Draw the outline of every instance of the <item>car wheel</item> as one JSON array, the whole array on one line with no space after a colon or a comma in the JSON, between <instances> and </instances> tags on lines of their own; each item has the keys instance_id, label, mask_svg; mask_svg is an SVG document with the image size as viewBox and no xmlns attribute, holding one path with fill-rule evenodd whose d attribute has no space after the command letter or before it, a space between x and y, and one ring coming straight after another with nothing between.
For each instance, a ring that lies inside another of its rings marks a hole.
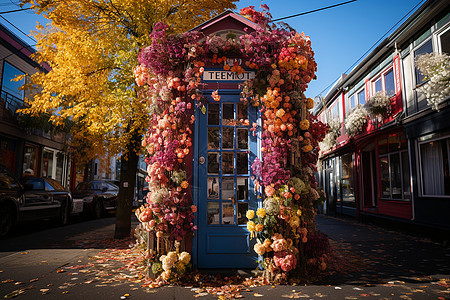
<instances>
[{"instance_id":1,"label":"car wheel","mask_svg":"<svg viewBox=\"0 0 450 300\"><path fill-rule=\"evenodd\" d=\"M66 201L64 202L63 202L61 207L60 212L58 219L58 221L59 225L63 226L67 224L68 223L69 213L69 206L67 201Z\"/></svg>"},{"instance_id":2,"label":"car wheel","mask_svg":"<svg viewBox=\"0 0 450 300\"><path fill-rule=\"evenodd\" d=\"M1 207L0 205L0 238L3 237L7 236L11 231L13 227L14 223L14 211L11 206L6 205L2 205Z\"/></svg>"},{"instance_id":3,"label":"car wheel","mask_svg":"<svg viewBox=\"0 0 450 300\"><path fill-rule=\"evenodd\" d=\"M92 214L93 218L98 219L102 217L102 213L103 213L102 209L102 205L101 201L97 199L98 200L94 200L93 210Z\"/></svg>"}]
</instances>

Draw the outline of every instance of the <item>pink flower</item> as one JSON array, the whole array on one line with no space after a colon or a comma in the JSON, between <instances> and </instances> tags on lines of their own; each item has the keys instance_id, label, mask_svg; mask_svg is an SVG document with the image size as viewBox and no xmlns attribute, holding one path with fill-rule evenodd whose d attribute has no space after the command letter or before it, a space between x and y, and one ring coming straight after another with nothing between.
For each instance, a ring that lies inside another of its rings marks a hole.
<instances>
[{"instance_id":1,"label":"pink flower","mask_svg":"<svg viewBox=\"0 0 450 300\"><path fill-rule=\"evenodd\" d=\"M285 250L286 251L276 252L274 254L274 261L275 265L280 267L283 271L288 272L296 267L297 261L295 256L292 252Z\"/></svg>"},{"instance_id":2,"label":"pink flower","mask_svg":"<svg viewBox=\"0 0 450 300\"><path fill-rule=\"evenodd\" d=\"M275 190L273 186L271 185L267 186L265 188L265 194L269 197L270 197L274 194Z\"/></svg>"}]
</instances>

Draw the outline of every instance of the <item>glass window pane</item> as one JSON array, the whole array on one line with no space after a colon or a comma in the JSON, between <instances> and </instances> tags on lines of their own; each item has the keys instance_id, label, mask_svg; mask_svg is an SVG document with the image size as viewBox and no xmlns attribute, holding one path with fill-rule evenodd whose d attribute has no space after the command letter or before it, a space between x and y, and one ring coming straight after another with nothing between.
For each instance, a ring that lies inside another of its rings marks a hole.
<instances>
[{"instance_id":1,"label":"glass window pane","mask_svg":"<svg viewBox=\"0 0 450 300\"><path fill-rule=\"evenodd\" d=\"M239 128L241 129L237 129L237 137L238 149L244 150L248 150L248 130L245 128Z\"/></svg>"},{"instance_id":2,"label":"glass window pane","mask_svg":"<svg viewBox=\"0 0 450 300\"><path fill-rule=\"evenodd\" d=\"M394 76L393 70L392 69L384 75L385 89L386 94L390 97L395 95L395 91Z\"/></svg>"},{"instance_id":3,"label":"glass window pane","mask_svg":"<svg viewBox=\"0 0 450 300\"><path fill-rule=\"evenodd\" d=\"M238 177L237 180L237 199L240 200L247 200L248 198L248 177Z\"/></svg>"},{"instance_id":4,"label":"glass window pane","mask_svg":"<svg viewBox=\"0 0 450 300\"><path fill-rule=\"evenodd\" d=\"M222 129L223 133L222 138L222 149L233 149L234 147L234 127L223 127Z\"/></svg>"},{"instance_id":5,"label":"glass window pane","mask_svg":"<svg viewBox=\"0 0 450 300\"><path fill-rule=\"evenodd\" d=\"M365 91L364 89L358 93L358 100L359 104L363 105L363 103L364 105L366 101L365 96Z\"/></svg>"},{"instance_id":6,"label":"glass window pane","mask_svg":"<svg viewBox=\"0 0 450 300\"><path fill-rule=\"evenodd\" d=\"M237 213L237 223L240 224L246 224L247 222L246 213L248 209L248 203L246 202L239 202L237 205L238 210Z\"/></svg>"},{"instance_id":7,"label":"glass window pane","mask_svg":"<svg viewBox=\"0 0 450 300\"><path fill-rule=\"evenodd\" d=\"M210 224L218 224L220 223L219 216L220 218L219 209L219 203L215 202L208 202L207 205L207 223Z\"/></svg>"},{"instance_id":8,"label":"glass window pane","mask_svg":"<svg viewBox=\"0 0 450 300\"><path fill-rule=\"evenodd\" d=\"M352 154L347 154L342 156L342 168L341 185L343 205L350 206L355 206L354 184L353 179L353 163Z\"/></svg>"},{"instance_id":9,"label":"glass window pane","mask_svg":"<svg viewBox=\"0 0 450 300\"><path fill-rule=\"evenodd\" d=\"M424 44L419 48L415 51L414 50L414 55L415 59L419 56L425 54L427 54L433 52L432 42L430 38L430 40ZM416 85L420 85L423 83L424 83L425 76L421 73L417 67L415 67L416 83Z\"/></svg>"},{"instance_id":10,"label":"glass window pane","mask_svg":"<svg viewBox=\"0 0 450 300\"><path fill-rule=\"evenodd\" d=\"M375 81L375 92L378 92L382 91L382 84L381 77L379 78Z\"/></svg>"},{"instance_id":11,"label":"glass window pane","mask_svg":"<svg viewBox=\"0 0 450 300\"><path fill-rule=\"evenodd\" d=\"M248 123L248 111L247 104L245 103L238 103L237 106L237 120L236 124L239 125L247 125Z\"/></svg>"},{"instance_id":12,"label":"glass window pane","mask_svg":"<svg viewBox=\"0 0 450 300\"><path fill-rule=\"evenodd\" d=\"M234 194L235 189L234 186L234 178L232 177L230 178L222 178L222 200L233 200L235 199Z\"/></svg>"},{"instance_id":13,"label":"glass window pane","mask_svg":"<svg viewBox=\"0 0 450 300\"><path fill-rule=\"evenodd\" d=\"M380 163L381 183L381 187L382 197L385 198L390 198L390 187L389 170L388 157L386 156L384 157L380 157Z\"/></svg>"},{"instance_id":14,"label":"glass window pane","mask_svg":"<svg viewBox=\"0 0 450 300\"><path fill-rule=\"evenodd\" d=\"M208 174L219 174L219 153L215 152L209 152L208 155L208 159L207 163L208 163L207 167L208 171Z\"/></svg>"},{"instance_id":15,"label":"glass window pane","mask_svg":"<svg viewBox=\"0 0 450 300\"><path fill-rule=\"evenodd\" d=\"M248 154L246 153L237 153L237 174L248 174Z\"/></svg>"},{"instance_id":16,"label":"glass window pane","mask_svg":"<svg viewBox=\"0 0 450 300\"><path fill-rule=\"evenodd\" d=\"M220 140L219 137L219 128L208 128L208 149L219 149Z\"/></svg>"},{"instance_id":17,"label":"glass window pane","mask_svg":"<svg viewBox=\"0 0 450 300\"><path fill-rule=\"evenodd\" d=\"M352 110L356 105L355 100L355 95L352 95L350 98L350 106Z\"/></svg>"},{"instance_id":18,"label":"glass window pane","mask_svg":"<svg viewBox=\"0 0 450 300\"><path fill-rule=\"evenodd\" d=\"M25 82L24 78L18 81L10 81L13 79L18 75L24 75L24 73L15 67L11 65L7 62L5 62L4 65L3 69L2 84L2 91L3 91L21 100L23 100L24 95L24 91L19 89Z\"/></svg>"},{"instance_id":19,"label":"glass window pane","mask_svg":"<svg viewBox=\"0 0 450 300\"><path fill-rule=\"evenodd\" d=\"M402 167L403 193L403 199L410 199L410 175L409 162L408 151L407 153L406 151L401 153L402 159Z\"/></svg>"},{"instance_id":20,"label":"glass window pane","mask_svg":"<svg viewBox=\"0 0 450 300\"><path fill-rule=\"evenodd\" d=\"M234 219L234 205L235 204L227 202L229 203L222 203L222 224L233 225L235 224Z\"/></svg>"},{"instance_id":21,"label":"glass window pane","mask_svg":"<svg viewBox=\"0 0 450 300\"><path fill-rule=\"evenodd\" d=\"M439 140L422 144L420 147L422 170L422 177L423 193L426 195L450 195L450 185L449 164L447 140Z\"/></svg>"},{"instance_id":22,"label":"glass window pane","mask_svg":"<svg viewBox=\"0 0 450 300\"><path fill-rule=\"evenodd\" d=\"M227 152L229 153L222 153L222 173L225 174L234 174L234 153L231 153Z\"/></svg>"},{"instance_id":23,"label":"glass window pane","mask_svg":"<svg viewBox=\"0 0 450 300\"><path fill-rule=\"evenodd\" d=\"M219 125L219 104L215 103L209 103L208 106L208 125Z\"/></svg>"},{"instance_id":24,"label":"glass window pane","mask_svg":"<svg viewBox=\"0 0 450 300\"><path fill-rule=\"evenodd\" d=\"M450 29L446 30L443 34L441 34L439 38L440 38L441 48L442 52L445 53L450 54Z\"/></svg>"},{"instance_id":25,"label":"glass window pane","mask_svg":"<svg viewBox=\"0 0 450 300\"><path fill-rule=\"evenodd\" d=\"M222 106L222 125L235 125L234 112L234 104L232 103L223 103Z\"/></svg>"},{"instance_id":26,"label":"glass window pane","mask_svg":"<svg viewBox=\"0 0 450 300\"><path fill-rule=\"evenodd\" d=\"M208 177L207 187L208 189L208 199L218 199L219 197L219 181L217 177Z\"/></svg>"},{"instance_id":27,"label":"glass window pane","mask_svg":"<svg viewBox=\"0 0 450 300\"><path fill-rule=\"evenodd\" d=\"M402 189L401 176L400 155L397 153L390 155L390 164L391 178L392 198L397 199L402 199Z\"/></svg>"}]
</instances>

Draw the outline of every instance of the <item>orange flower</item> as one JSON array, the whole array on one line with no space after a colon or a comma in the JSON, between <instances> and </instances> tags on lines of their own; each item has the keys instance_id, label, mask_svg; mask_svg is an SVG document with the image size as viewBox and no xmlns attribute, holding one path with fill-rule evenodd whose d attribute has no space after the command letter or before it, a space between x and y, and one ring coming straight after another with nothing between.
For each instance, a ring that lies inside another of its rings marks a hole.
<instances>
[{"instance_id":1,"label":"orange flower","mask_svg":"<svg viewBox=\"0 0 450 300\"><path fill-rule=\"evenodd\" d=\"M224 67L224 70L228 71L229 69L230 71L230 67L227 63Z\"/></svg>"},{"instance_id":2,"label":"orange flower","mask_svg":"<svg viewBox=\"0 0 450 300\"><path fill-rule=\"evenodd\" d=\"M301 121L300 124L300 128L301 130L305 130L309 129L310 125L308 120L306 119L305 119Z\"/></svg>"},{"instance_id":3,"label":"orange flower","mask_svg":"<svg viewBox=\"0 0 450 300\"><path fill-rule=\"evenodd\" d=\"M258 223L257 225L256 223L255 230L257 232L261 232L262 231L264 227L263 224Z\"/></svg>"},{"instance_id":4,"label":"orange flower","mask_svg":"<svg viewBox=\"0 0 450 300\"><path fill-rule=\"evenodd\" d=\"M189 185L190 184L186 181L184 181L179 185L184 189L186 189Z\"/></svg>"}]
</instances>

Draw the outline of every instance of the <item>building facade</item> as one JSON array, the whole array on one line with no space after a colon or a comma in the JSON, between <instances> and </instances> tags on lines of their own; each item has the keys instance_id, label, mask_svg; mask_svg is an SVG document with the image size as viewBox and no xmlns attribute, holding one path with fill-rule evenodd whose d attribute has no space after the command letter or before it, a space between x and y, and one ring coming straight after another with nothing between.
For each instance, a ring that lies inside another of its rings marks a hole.
<instances>
[{"instance_id":1,"label":"building facade","mask_svg":"<svg viewBox=\"0 0 450 300\"><path fill-rule=\"evenodd\" d=\"M24 100L27 96L28 91L19 90L19 87L26 83L30 79L24 78L18 81L12 81L17 75L32 74L38 71L48 71L48 66L39 65L29 57L36 51L2 25L0 25L0 71L1 77L0 82L1 86L0 109L0 163L8 167L18 178L26 172L36 176L52 178L62 183L64 187L69 187L70 182L71 164L70 155L65 146L66 134L62 132L44 129L47 127L31 126L30 119L20 114L18 110L24 106Z\"/></svg>"},{"instance_id":2,"label":"building facade","mask_svg":"<svg viewBox=\"0 0 450 300\"><path fill-rule=\"evenodd\" d=\"M324 147L321 159L320 181L327 196L326 207L327 213L349 215L359 218L383 218L446 231L450 231L450 222L447 216L450 209L450 121L449 96L441 102L437 110L429 105L425 96L418 88L426 83L427 79L418 69L415 63L416 58L420 55L433 52L450 54L450 7L447 1L426 1L421 7L347 75L343 75L339 81L332 87L315 111L321 121L335 125L336 137L333 144ZM358 133L350 133L348 129L355 125L355 112L361 107L373 107L374 96L381 92L389 98L389 103L383 113L377 116L369 114L366 123Z\"/></svg>"}]
</instances>

